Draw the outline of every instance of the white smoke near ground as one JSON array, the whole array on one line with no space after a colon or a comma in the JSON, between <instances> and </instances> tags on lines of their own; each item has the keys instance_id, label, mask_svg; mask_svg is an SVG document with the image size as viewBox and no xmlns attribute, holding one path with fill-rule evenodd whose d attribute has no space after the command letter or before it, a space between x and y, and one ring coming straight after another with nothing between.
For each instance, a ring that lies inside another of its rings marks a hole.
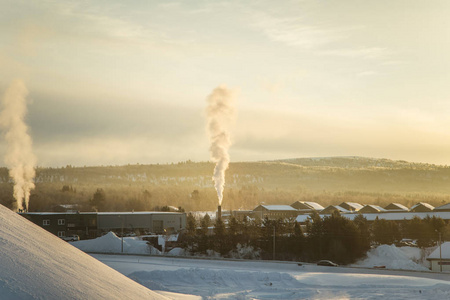
<instances>
[{"instance_id":1,"label":"white smoke near ground","mask_svg":"<svg viewBox=\"0 0 450 300\"><path fill-rule=\"evenodd\" d=\"M14 80L5 93L2 99L1 104L0 123L7 146L6 154L4 160L9 170L9 174L12 178L14 182L14 197L17 202L17 209L21 210L24 209L28 210L30 192L35 186L33 181L35 176L35 172L36 158L32 152L32 140L28 133L28 129L24 120L27 113L27 103L26 98L28 91L22 80Z\"/></svg>"},{"instance_id":2,"label":"white smoke near ground","mask_svg":"<svg viewBox=\"0 0 450 300\"><path fill-rule=\"evenodd\" d=\"M230 128L235 115L234 102L234 94L232 90L228 89L224 86L219 86L213 90L213 91L207 98L208 105L206 110L207 120L207 128L209 136L211 142L210 151L211 160L216 163L213 178L219 201L219 205L222 205L223 195L223 191L225 184L225 171L227 170L230 160L228 150L231 145Z\"/></svg>"}]
</instances>

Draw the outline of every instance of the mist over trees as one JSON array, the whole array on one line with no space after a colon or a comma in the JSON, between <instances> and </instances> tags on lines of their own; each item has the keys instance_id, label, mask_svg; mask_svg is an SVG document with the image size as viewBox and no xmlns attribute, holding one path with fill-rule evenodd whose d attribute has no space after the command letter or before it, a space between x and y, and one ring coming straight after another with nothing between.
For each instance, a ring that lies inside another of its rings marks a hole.
<instances>
[{"instance_id":1,"label":"mist over trees","mask_svg":"<svg viewBox=\"0 0 450 300\"><path fill-rule=\"evenodd\" d=\"M450 167L380 159L336 157L336 158L282 160L278 161L231 163L226 175L223 205L223 210L252 209L261 204L291 204L297 201L315 201L325 206L345 202L354 202L384 206L392 202L397 202L409 207L421 201L437 206L450 202ZM92 167L74 167L69 165L62 168L38 168L35 180L36 187L31 194L29 211L53 211L54 207L63 204L77 204L80 211L144 211L166 206L182 207L187 211L216 210L218 201L211 176L215 165L207 162L195 162L187 161L175 164L139 165ZM12 195L12 183L6 168L0 168L0 203L12 209L14 202ZM100 189L104 194L104 201L99 202L93 196Z\"/></svg>"}]
</instances>

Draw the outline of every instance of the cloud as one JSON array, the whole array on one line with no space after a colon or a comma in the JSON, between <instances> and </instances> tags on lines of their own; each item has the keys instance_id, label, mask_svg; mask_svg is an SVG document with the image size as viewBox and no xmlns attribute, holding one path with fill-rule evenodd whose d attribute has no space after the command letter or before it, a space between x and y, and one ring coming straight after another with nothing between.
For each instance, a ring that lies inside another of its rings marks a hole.
<instances>
[{"instance_id":1,"label":"cloud","mask_svg":"<svg viewBox=\"0 0 450 300\"><path fill-rule=\"evenodd\" d=\"M42 95L33 95L34 103L29 108L29 121L36 151L40 164L49 166L71 164L77 165L92 164L99 164L166 162L191 159L208 160L208 143L205 138L203 113L201 108L153 102L147 102L128 100L106 100L102 99L94 101L83 99L67 99L49 98Z\"/></svg>"},{"instance_id":2,"label":"cloud","mask_svg":"<svg viewBox=\"0 0 450 300\"><path fill-rule=\"evenodd\" d=\"M378 59L383 59L389 56L389 52L387 48L375 47L366 47L364 48L348 49L344 49L324 50L319 52L319 54L324 55L344 57L351 58Z\"/></svg>"},{"instance_id":3,"label":"cloud","mask_svg":"<svg viewBox=\"0 0 450 300\"><path fill-rule=\"evenodd\" d=\"M384 116L361 114L359 118L354 112L348 115L337 111L333 114L324 114L319 111L300 112L266 111L241 111L241 117L237 125L240 129L236 134L235 140L231 155L242 160L261 160L294 157L303 157L349 155L380 157L439 163L445 163L447 154L450 150L450 134L444 131L437 131L434 127L442 122L435 122L429 115L414 111L395 112L389 113Z\"/></svg>"},{"instance_id":4,"label":"cloud","mask_svg":"<svg viewBox=\"0 0 450 300\"><path fill-rule=\"evenodd\" d=\"M265 13L259 12L253 14L253 27L262 31L270 40L288 45L306 49L310 49L325 45L342 39L345 37L344 32L348 30L342 28L338 29L319 25L314 25L308 24L299 17L276 17Z\"/></svg>"}]
</instances>

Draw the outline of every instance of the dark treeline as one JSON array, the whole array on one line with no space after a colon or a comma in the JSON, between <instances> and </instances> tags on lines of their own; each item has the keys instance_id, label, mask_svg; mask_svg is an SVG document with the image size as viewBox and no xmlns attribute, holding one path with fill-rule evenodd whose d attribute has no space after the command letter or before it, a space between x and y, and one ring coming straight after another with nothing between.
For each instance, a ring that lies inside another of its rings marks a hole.
<instances>
[{"instance_id":1,"label":"dark treeline","mask_svg":"<svg viewBox=\"0 0 450 300\"><path fill-rule=\"evenodd\" d=\"M340 264L350 264L363 257L372 246L379 244L391 244L400 243L402 239L414 239L419 247L428 247L436 244L439 239L439 233L443 234L448 232L446 224L441 218L429 217L422 220L417 218L399 223L382 219L369 222L360 214L352 221L335 213L324 218L316 214L311 215L303 230L301 225L293 220L247 220L239 221L232 217L226 225L219 218L213 223L208 215L198 220L192 214L188 215L186 232L182 238L183 247L192 254L205 254L212 249L223 257L235 257L251 259L256 258L295 261L315 262L322 259L331 260ZM244 252L240 250L249 248L253 250ZM213 225L213 232L208 232Z\"/></svg>"}]
</instances>

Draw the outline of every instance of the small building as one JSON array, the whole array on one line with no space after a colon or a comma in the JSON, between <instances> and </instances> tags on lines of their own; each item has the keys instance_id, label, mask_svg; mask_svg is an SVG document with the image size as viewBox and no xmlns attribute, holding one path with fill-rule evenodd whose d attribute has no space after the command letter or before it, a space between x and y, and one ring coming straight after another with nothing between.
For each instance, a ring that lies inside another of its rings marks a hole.
<instances>
[{"instance_id":1,"label":"small building","mask_svg":"<svg viewBox=\"0 0 450 300\"><path fill-rule=\"evenodd\" d=\"M447 203L447 204L434 208L434 211L439 212L450 212L450 203Z\"/></svg>"},{"instance_id":2,"label":"small building","mask_svg":"<svg viewBox=\"0 0 450 300\"><path fill-rule=\"evenodd\" d=\"M407 207L401 204L397 203L391 203L385 207L383 208L387 211L392 212L407 212L410 210Z\"/></svg>"},{"instance_id":3,"label":"small building","mask_svg":"<svg viewBox=\"0 0 450 300\"><path fill-rule=\"evenodd\" d=\"M366 205L361 209L360 208L359 213L363 214L370 213L383 213L387 211L383 208L379 206L375 205Z\"/></svg>"},{"instance_id":4,"label":"small building","mask_svg":"<svg viewBox=\"0 0 450 300\"><path fill-rule=\"evenodd\" d=\"M346 213L350 213L351 212L346 209L341 207L342 206L334 205L330 205L320 212L321 215L330 215L337 211L342 214Z\"/></svg>"},{"instance_id":5,"label":"small building","mask_svg":"<svg viewBox=\"0 0 450 300\"><path fill-rule=\"evenodd\" d=\"M296 218L299 213L298 210L288 205L259 205L253 210L254 214L254 217L262 219L267 218L271 220L283 219L288 218Z\"/></svg>"},{"instance_id":6,"label":"small building","mask_svg":"<svg viewBox=\"0 0 450 300\"><path fill-rule=\"evenodd\" d=\"M438 246L427 258L428 262L429 260L431 264L431 270L435 272L449 272L450 270L450 242L444 242L446 243L442 243L440 247Z\"/></svg>"},{"instance_id":7,"label":"small building","mask_svg":"<svg viewBox=\"0 0 450 300\"><path fill-rule=\"evenodd\" d=\"M352 202L344 202L340 204L339 205L339 206L352 212L356 212L363 208L364 206L358 203Z\"/></svg>"},{"instance_id":8,"label":"small building","mask_svg":"<svg viewBox=\"0 0 450 300\"><path fill-rule=\"evenodd\" d=\"M297 201L290 205L290 206L298 210L299 212L308 214L313 212L314 211L319 212L323 210L325 208L319 204L315 202L305 201Z\"/></svg>"},{"instance_id":9,"label":"small building","mask_svg":"<svg viewBox=\"0 0 450 300\"><path fill-rule=\"evenodd\" d=\"M420 202L418 203L412 207L410 209L411 212L430 212L434 210L434 207L428 203Z\"/></svg>"}]
</instances>

